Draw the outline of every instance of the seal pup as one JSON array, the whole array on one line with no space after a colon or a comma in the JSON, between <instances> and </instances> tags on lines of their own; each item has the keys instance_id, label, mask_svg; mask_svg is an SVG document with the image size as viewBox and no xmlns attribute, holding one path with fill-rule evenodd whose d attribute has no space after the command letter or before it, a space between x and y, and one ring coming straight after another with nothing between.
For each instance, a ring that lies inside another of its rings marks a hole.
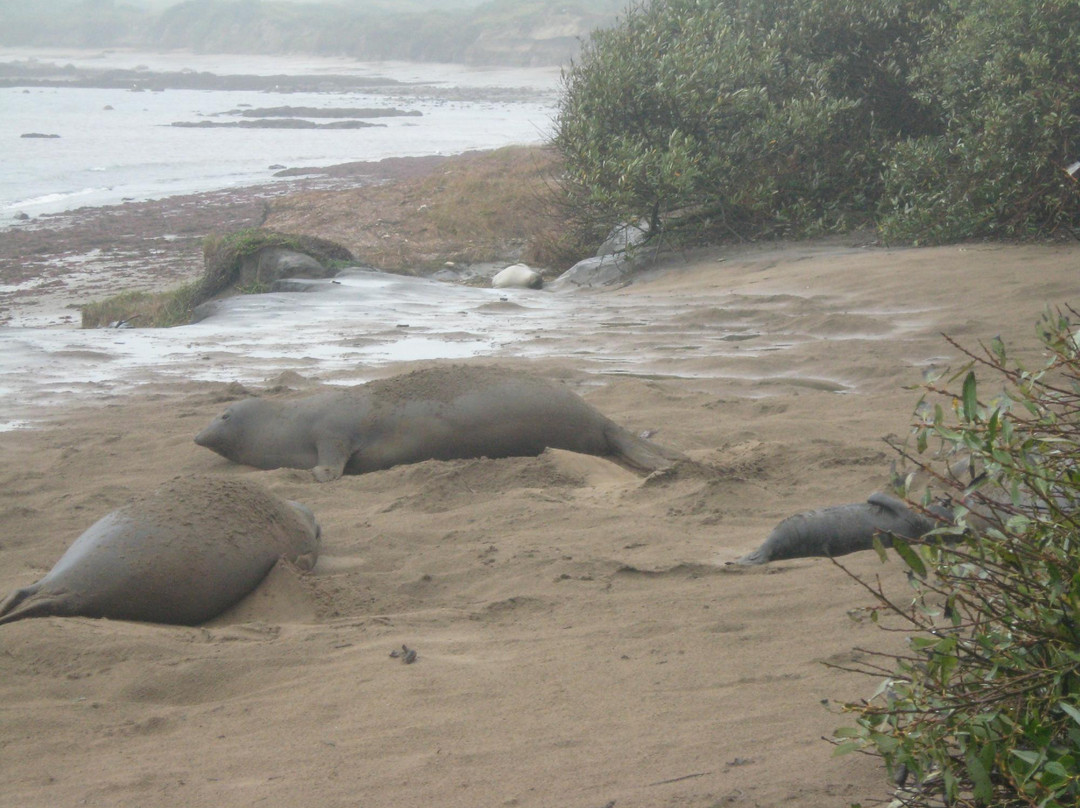
<instances>
[{"instance_id":1,"label":"seal pup","mask_svg":"<svg viewBox=\"0 0 1080 808\"><path fill-rule=\"evenodd\" d=\"M198 477L178 478L101 518L77 538L48 574L35 583L15 591L0 604L0 624L35 616L79 616L189 625L205 622L226 610L256 588L281 557L304 569L311 569L317 558L321 531L309 508L280 498L260 486L244 480Z\"/></svg>"},{"instance_id":2,"label":"seal pup","mask_svg":"<svg viewBox=\"0 0 1080 808\"><path fill-rule=\"evenodd\" d=\"M846 504L808 511L787 518L778 524L760 547L732 562L741 565L755 565L786 559L821 556L832 557L872 548L875 535L886 546L890 545L890 534L914 540L947 523L947 510L943 508L939 519L917 512L897 498L878 492L871 495L866 502Z\"/></svg>"},{"instance_id":3,"label":"seal pup","mask_svg":"<svg viewBox=\"0 0 1080 808\"><path fill-rule=\"evenodd\" d=\"M195 442L235 462L263 469L288 468L311 469L317 481L335 480L343 474L358 474L421 461L481 457L536 456L548 447L607 457L639 471L649 472L670 466L686 457L637 436L607 418L567 388L523 373L493 367L458 365L423 369L351 388L277 400L254 398L234 403L195 437Z\"/></svg>"}]
</instances>

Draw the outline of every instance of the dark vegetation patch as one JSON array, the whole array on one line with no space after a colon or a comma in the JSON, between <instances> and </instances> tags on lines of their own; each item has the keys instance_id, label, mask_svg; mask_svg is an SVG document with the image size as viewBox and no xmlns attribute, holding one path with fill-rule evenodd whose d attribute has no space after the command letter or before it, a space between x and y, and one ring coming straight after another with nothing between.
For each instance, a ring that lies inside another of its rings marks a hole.
<instances>
[{"instance_id":1,"label":"dark vegetation patch","mask_svg":"<svg viewBox=\"0 0 1080 808\"><path fill-rule=\"evenodd\" d=\"M820 0L658 0L630 6L619 25L594 32L565 77L554 142L566 163L566 193L576 206L608 225L646 220L654 233L690 242L804 236L874 225L887 242L926 244L981 238L1039 238L1070 235L1080 227L1080 187L1074 162L1080 157L1080 17L1080 4L1071 0Z\"/></svg>"}]
</instances>

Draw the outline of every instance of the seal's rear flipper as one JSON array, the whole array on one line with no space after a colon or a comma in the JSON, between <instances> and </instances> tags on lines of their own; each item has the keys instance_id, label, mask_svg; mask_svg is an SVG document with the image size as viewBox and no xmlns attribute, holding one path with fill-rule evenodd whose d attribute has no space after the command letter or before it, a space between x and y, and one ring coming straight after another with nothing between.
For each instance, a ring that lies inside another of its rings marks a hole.
<instances>
[{"instance_id":1,"label":"seal's rear flipper","mask_svg":"<svg viewBox=\"0 0 1080 808\"><path fill-rule=\"evenodd\" d=\"M651 472L671 467L678 462L690 459L681 453L658 445L635 435L621 426L611 423L605 427L604 435L608 442L613 458L637 470Z\"/></svg>"},{"instance_id":2,"label":"seal's rear flipper","mask_svg":"<svg viewBox=\"0 0 1080 808\"><path fill-rule=\"evenodd\" d=\"M17 589L0 603L0 616L6 615L10 612L27 598L37 592L41 586L40 582L18 589Z\"/></svg>"},{"instance_id":3,"label":"seal's rear flipper","mask_svg":"<svg viewBox=\"0 0 1080 808\"><path fill-rule=\"evenodd\" d=\"M10 623L25 618L61 614L57 607L62 600L54 595L45 596L38 598L34 597L41 588L40 582L15 591L0 604L0 625Z\"/></svg>"}]
</instances>

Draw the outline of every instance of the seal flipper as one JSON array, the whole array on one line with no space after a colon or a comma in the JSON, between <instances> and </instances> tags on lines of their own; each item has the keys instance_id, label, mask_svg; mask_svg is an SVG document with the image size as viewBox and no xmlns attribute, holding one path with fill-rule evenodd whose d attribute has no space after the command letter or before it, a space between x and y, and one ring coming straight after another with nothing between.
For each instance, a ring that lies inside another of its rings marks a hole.
<instances>
[{"instance_id":1,"label":"seal flipper","mask_svg":"<svg viewBox=\"0 0 1080 808\"><path fill-rule=\"evenodd\" d=\"M880 492L873 492L867 499L868 503L882 508L898 516L909 510L908 506L904 502L893 496Z\"/></svg>"},{"instance_id":2,"label":"seal flipper","mask_svg":"<svg viewBox=\"0 0 1080 808\"><path fill-rule=\"evenodd\" d=\"M943 521L923 514L913 509L906 503L890 495L880 492L875 492L868 497L867 503L881 509L888 515L897 520L899 524L880 527L882 532L894 534L906 539L917 539L941 525Z\"/></svg>"},{"instance_id":3,"label":"seal flipper","mask_svg":"<svg viewBox=\"0 0 1080 808\"><path fill-rule=\"evenodd\" d=\"M21 588L14 591L0 603L0 616L6 615L26 599L40 590L43 582L39 581L26 587Z\"/></svg>"},{"instance_id":4,"label":"seal flipper","mask_svg":"<svg viewBox=\"0 0 1080 808\"><path fill-rule=\"evenodd\" d=\"M604 436L608 443L612 457L636 469L651 472L670 467L678 462L688 460L686 456L679 452L665 448L635 435L628 430L610 421L604 428Z\"/></svg>"},{"instance_id":5,"label":"seal flipper","mask_svg":"<svg viewBox=\"0 0 1080 808\"><path fill-rule=\"evenodd\" d=\"M59 605L64 602L63 593L53 593L40 597L35 597L42 587L42 582L38 582L29 586L16 590L0 604L0 626L26 618L57 615L66 613L67 609L58 609Z\"/></svg>"},{"instance_id":6,"label":"seal flipper","mask_svg":"<svg viewBox=\"0 0 1080 808\"><path fill-rule=\"evenodd\" d=\"M317 482L327 482L336 480L343 476L343 472L328 465L319 465L312 469L313 476Z\"/></svg>"}]
</instances>

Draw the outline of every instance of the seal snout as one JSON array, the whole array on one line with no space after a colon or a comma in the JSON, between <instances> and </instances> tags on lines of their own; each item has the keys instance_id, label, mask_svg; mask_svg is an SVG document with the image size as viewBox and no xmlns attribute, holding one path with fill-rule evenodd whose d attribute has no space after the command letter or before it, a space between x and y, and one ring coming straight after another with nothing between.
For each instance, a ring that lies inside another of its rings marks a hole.
<instances>
[{"instance_id":1,"label":"seal snout","mask_svg":"<svg viewBox=\"0 0 1080 808\"><path fill-rule=\"evenodd\" d=\"M215 428L216 422L201 431L194 437L194 441L197 445L219 452L219 448L222 444L222 437L219 430Z\"/></svg>"}]
</instances>

